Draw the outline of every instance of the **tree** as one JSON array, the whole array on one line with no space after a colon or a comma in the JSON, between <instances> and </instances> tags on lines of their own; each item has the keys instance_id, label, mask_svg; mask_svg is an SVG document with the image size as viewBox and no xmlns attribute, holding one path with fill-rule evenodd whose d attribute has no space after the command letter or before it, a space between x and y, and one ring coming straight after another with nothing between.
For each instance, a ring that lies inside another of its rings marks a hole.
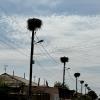
<instances>
[{"instance_id":1,"label":"tree","mask_svg":"<svg viewBox=\"0 0 100 100\"><path fill-rule=\"evenodd\" d=\"M77 98L73 98L72 100L91 100L91 97L87 95L83 95Z\"/></svg>"},{"instance_id":2,"label":"tree","mask_svg":"<svg viewBox=\"0 0 100 100\"><path fill-rule=\"evenodd\" d=\"M5 84L4 80L1 78L0 79L0 87L4 86Z\"/></svg>"},{"instance_id":3,"label":"tree","mask_svg":"<svg viewBox=\"0 0 100 100\"><path fill-rule=\"evenodd\" d=\"M91 91L91 88L89 87L87 87L88 92Z\"/></svg>"},{"instance_id":4,"label":"tree","mask_svg":"<svg viewBox=\"0 0 100 100\"><path fill-rule=\"evenodd\" d=\"M92 90L88 92L88 95L93 99L91 100L96 100L98 96L97 95L95 92L95 91Z\"/></svg>"},{"instance_id":5,"label":"tree","mask_svg":"<svg viewBox=\"0 0 100 100\"><path fill-rule=\"evenodd\" d=\"M76 79L76 95L77 93L77 79L80 75L80 73L75 73L74 76Z\"/></svg>"},{"instance_id":6,"label":"tree","mask_svg":"<svg viewBox=\"0 0 100 100\"><path fill-rule=\"evenodd\" d=\"M0 95L3 94L8 94L9 90L9 87L8 86L2 78L0 78Z\"/></svg>"},{"instance_id":7,"label":"tree","mask_svg":"<svg viewBox=\"0 0 100 100\"><path fill-rule=\"evenodd\" d=\"M60 88L63 87L63 84L60 82L55 81L57 82L54 83L54 87ZM67 84L66 85L65 83L64 88L67 88L69 91L69 88Z\"/></svg>"},{"instance_id":8,"label":"tree","mask_svg":"<svg viewBox=\"0 0 100 100\"><path fill-rule=\"evenodd\" d=\"M54 83L54 87L62 87L62 83L60 82L55 81L57 82Z\"/></svg>"}]
</instances>

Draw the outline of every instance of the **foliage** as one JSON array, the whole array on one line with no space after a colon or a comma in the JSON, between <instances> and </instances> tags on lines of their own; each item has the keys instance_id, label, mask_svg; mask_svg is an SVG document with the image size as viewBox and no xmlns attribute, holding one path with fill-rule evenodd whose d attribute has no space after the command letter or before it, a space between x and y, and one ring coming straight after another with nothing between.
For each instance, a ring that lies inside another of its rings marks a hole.
<instances>
[{"instance_id":1,"label":"foliage","mask_svg":"<svg viewBox=\"0 0 100 100\"><path fill-rule=\"evenodd\" d=\"M7 85L1 77L0 79L0 88L3 87L9 87Z\"/></svg>"},{"instance_id":2,"label":"foliage","mask_svg":"<svg viewBox=\"0 0 100 100\"><path fill-rule=\"evenodd\" d=\"M3 94L8 94L9 90L8 86L5 84L1 84L0 87L0 95Z\"/></svg>"},{"instance_id":3,"label":"foliage","mask_svg":"<svg viewBox=\"0 0 100 100\"><path fill-rule=\"evenodd\" d=\"M84 95L79 98L77 99L80 100L91 100L91 97L87 95Z\"/></svg>"},{"instance_id":4,"label":"foliage","mask_svg":"<svg viewBox=\"0 0 100 100\"><path fill-rule=\"evenodd\" d=\"M90 91L89 93L88 91L88 94L76 97L75 97L71 100L96 100L97 99L97 95L94 91Z\"/></svg>"},{"instance_id":5,"label":"foliage","mask_svg":"<svg viewBox=\"0 0 100 100\"><path fill-rule=\"evenodd\" d=\"M57 80L54 84L54 87L59 87L57 88L63 87L63 84L61 82L57 82ZM67 88L69 91L69 88L67 84L66 85L65 83L64 88Z\"/></svg>"},{"instance_id":6,"label":"foliage","mask_svg":"<svg viewBox=\"0 0 100 100\"><path fill-rule=\"evenodd\" d=\"M96 91L91 90L93 91L89 91L88 94L92 99L92 100L96 100L98 96L97 95L95 92Z\"/></svg>"}]
</instances>

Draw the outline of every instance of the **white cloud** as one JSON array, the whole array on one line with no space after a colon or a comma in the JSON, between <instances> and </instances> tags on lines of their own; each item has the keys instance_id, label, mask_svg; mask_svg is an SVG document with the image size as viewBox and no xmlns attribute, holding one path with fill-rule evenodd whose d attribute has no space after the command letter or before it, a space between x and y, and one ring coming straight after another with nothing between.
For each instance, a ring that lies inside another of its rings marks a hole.
<instances>
[{"instance_id":1,"label":"white cloud","mask_svg":"<svg viewBox=\"0 0 100 100\"><path fill-rule=\"evenodd\" d=\"M62 67L63 68L59 58L62 56L68 56L69 58L69 62L66 66L71 67L73 73L78 72L76 71L81 71L84 77L84 79L88 80L91 85L91 83L90 81L100 82L99 75L96 75L96 78L98 78L94 80L89 77L87 77L85 78L84 72L83 68L86 67L87 69L87 67L91 69L91 67L100 65L100 52L99 54L100 48L100 15L94 16L80 16L76 15L64 16L59 16L53 15L51 16L35 16L39 18L43 21L43 25L41 29L37 31L37 35L39 38L40 39L44 39L44 42L46 43L43 43L44 47L49 51L47 52L51 52L50 55L54 57L54 59L59 63L57 64L56 65L54 60L49 57L48 59L48 56L43 48L39 44L35 46L35 57L40 63L44 68L49 68L45 72L41 71L41 68L37 67L38 63L36 61L36 65L34 65L34 70L39 77L40 74L44 77L47 76L48 78L51 77L51 74L49 70L53 71L53 74L58 72L57 76L58 76L58 79L55 77L52 78L53 84L56 79L58 80L61 79L61 75L63 75L59 72L62 71ZM14 43L9 43L9 41L3 39L3 41L7 42L13 46L15 46L18 48L11 50L14 52L14 56L10 56L9 53L10 52L12 51L6 50L6 52L2 50L1 49L0 54L1 54L0 59L10 59L10 58L13 59L16 57L15 61L16 60L20 58L20 55L18 55L17 50L18 49L25 54L31 55L30 54L30 40L31 32L28 31L26 27L27 25L27 23L26 23L29 16L25 17L21 16L12 17L14 16L9 16L2 21L2 19L1 18L2 23L0 23L0 26L7 27L5 31L5 29L2 30L3 34L3 37L6 37L6 39L14 40ZM27 60L28 59L24 59L24 56L21 56L21 61L23 58L23 62L25 60L25 65ZM1 40L2 38L2 33L0 38ZM87 76L90 74L91 75L90 73L87 73ZM2 45L0 41L1 46L0 47L2 47ZM37 70L39 70L39 74L38 72ZM5 23L5 24L3 23L4 21ZM22 45L23 49L21 47ZM95 78L95 73L94 76ZM7 38L6 36L7 34ZM7 58L6 56L7 54Z\"/></svg>"},{"instance_id":2,"label":"white cloud","mask_svg":"<svg viewBox=\"0 0 100 100\"><path fill-rule=\"evenodd\" d=\"M31 1L27 0L15 0L17 1L11 0L0 0L0 11L3 12L7 13L8 15L11 14L11 15L15 14L20 15L18 14L23 15L50 15L54 14L54 13L59 15L64 14L74 14L85 15L89 15L100 14L100 9L99 4L100 6L100 1L98 0L73 0L75 1L71 0L29 0ZM5 5L6 3L6 7Z\"/></svg>"}]
</instances>

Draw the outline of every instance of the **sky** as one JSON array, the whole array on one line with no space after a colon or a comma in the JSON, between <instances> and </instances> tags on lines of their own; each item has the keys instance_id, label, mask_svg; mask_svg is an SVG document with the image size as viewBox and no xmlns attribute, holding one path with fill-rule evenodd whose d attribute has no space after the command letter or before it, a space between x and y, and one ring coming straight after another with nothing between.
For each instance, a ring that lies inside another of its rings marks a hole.
<instances>
[{"instance_id":1,"label":"sky","mask_svg":"<svg viewBox=\"0 0 100 100\"><path fill-rule=\"evenodd\" d=\"M38 43L34 45L34 57L35 63L33 66L33 81L37 82L37 81L40 76L41 80L41 84L44 84L44 80L48 80L49 84L53 86L54 82L58 81L62 82L63 69L63 65L60 60L60 56L61 57L65 56L69 58L69 62L67 63L66 64L66 71L65 80L68 85L70 89L75 89L75 82L74 73L78 72L81 74L79 78L79 80L84 80L90 87L92 89L99 95L100 93L100 0L0 0L0 68L0 74L4 73L5 72L4 68L7 67L6 72L10 74L13 74L13 69L16 75L23 77L25 72L27 80L29 77L30 56L31 40L31 33L32 32L27 29L27 20L30 18L38 18L42 20L43 24L41 28L42 29L37 30L35 37L35 41L38 42L37 41L42 39L45 41L42 43ZM78 80L78 91L80 91L80 84ZM71 68L68 71L67 68ZM36 76L36 79L34 79L34 76Z\"/></svg>"}]
</instances>

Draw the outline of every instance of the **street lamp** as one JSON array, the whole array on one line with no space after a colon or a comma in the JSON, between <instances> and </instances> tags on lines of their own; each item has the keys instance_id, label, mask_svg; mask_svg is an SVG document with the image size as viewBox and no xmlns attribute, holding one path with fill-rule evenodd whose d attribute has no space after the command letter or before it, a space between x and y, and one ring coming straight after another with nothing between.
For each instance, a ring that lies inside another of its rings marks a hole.
<instances>
[{"instance_id":1,"label":"street lamp","mask_svg":"<svg viewBox=\"0 0 100 100\"><path fill-rule=\"evenodd\" d=\"M27 24L28 22L28 28L31 32L32 31L31 45L31 49L30 60L30 70L29 83L29 92L28 97L29 95L29 100L31 100L32 92L31 88L32 84L32 68L33 60L34 46L34 36L36 32L35 31L40 28L41 28L42 24L42 21L40 19L34 18L32 19L28 19Z\"/></svg>"},{"instance_id":2,"label":"street lamp","mask_svg":"<svg viewBox=\"0 0 100 100\"><path fill-rule=\"evenodd\" d=\"M40 43L44 41L45 40L39 40L39 41L34 44L39 43Z\"/></svg>"},{"instance_id":3,"label":"street lamp","mask_svg":"<svg viewBox=\"0 0 100 100\"><path fill-rule=\"evenodd\" d=\"M71 68L66 68L66 70L69 70Z\"/></svg>"},{"instance_id":4,"label":"street lamp","mask_svg":"<svg viewBox=\"0 0 100 100\"><path fill-rule=\"evenodd\" d=\"M63 56L65 57L61 57L60 59L63 64L64 62L63 74L63 88L65 85L65 66L67 61L68 63L69 59L70 58Z\"/></svg>"}]
</instances>

